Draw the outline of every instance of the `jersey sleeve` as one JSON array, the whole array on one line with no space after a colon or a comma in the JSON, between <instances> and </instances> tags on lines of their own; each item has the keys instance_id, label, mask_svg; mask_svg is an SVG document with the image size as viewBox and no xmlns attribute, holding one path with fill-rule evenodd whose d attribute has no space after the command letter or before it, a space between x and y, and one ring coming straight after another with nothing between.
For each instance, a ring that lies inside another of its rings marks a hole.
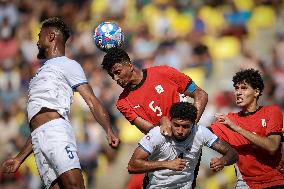
<instances>
[{"instance_id":1,"label":"jersey sleeve","mask_svg":"<svg viewBox=\"0 0 284 189\"><path fill-rule=\"evenodd\" d=\"M204 146L205 144L207 147L211 147L211 145L219 138L214 134L207 128L203 126L199 126L199 128L202 134Z\"/></svg>"},{"instance_id":2,"label":"jersey sleeve","mask_svg":"<svg viewBox=\"0 0 284 189\"><path fill-rule=\"evenodd\" d=\"M182 73L176 69L168 66L162 66L162 69L159 70L164 73L161 74L165 75L178 86L178 92L181 93L185 92L185 91L190 85L193 82L191 78L183 73Z\"/></svg>"},{"instance_id":3,"label":"jersey sleeve","mask_svg":"<svg viewBox=\"0 0 284 189\"><path fill-rule=\"evenodd\" d=\"M282 132L283 124L283 118L281 110L278 106L270 106L267 112L268 114L269 119L266 124L266 135L272 135L270 134L280 133Z\"/></svg>"},{"instance_id":4,"label":"jersey sleeve","mask_svg":"<svg viewBox=\"0 0 284 189\"><path fill-rule=\"evenodd\" d=\"M149 155L153 153L153 152L161 142L162 136L160 133L160 128L161 127L157 126L152 129L140 140L138 144L143 150L149 154Z\"/></svg>"},{"instance_id":5,"label":"jersey sleeve","mask_svg":"<svg viewBox=\"0 0 284 189\"><path fill-rule=\"evenodd\" d=\"M219 138L224 141L229 142L229 140L228 136L225 131L228 129L222 124L217 121L214 122L207 128L211 131Z\"/></svg>"},{"instance_id":6,"label":"jersey sleeve","mask_svg":"<svg viewBox=\"0 0 284 189\"><path fill-rule=\"evenodd\" d=\"M117 101L116 106L117 108L130 123L134 123L133 122L138 116L131 106L129 104L126 99L121 98Z\"/></svg>"},{"instance_id":7,"label":"jersey sleeve","mask_svg":"<svg viewBox=\"0 0 284 189\"><path fill-rule=\"evenodd\" d=\"M75 61L71 61L69 65L69 63L64 65L64 74L66 78L67 81L74 91L75 90L79 85L87 83L87 79L83 70L83 69L79 63Z\"/></svg>"}]
</instances>

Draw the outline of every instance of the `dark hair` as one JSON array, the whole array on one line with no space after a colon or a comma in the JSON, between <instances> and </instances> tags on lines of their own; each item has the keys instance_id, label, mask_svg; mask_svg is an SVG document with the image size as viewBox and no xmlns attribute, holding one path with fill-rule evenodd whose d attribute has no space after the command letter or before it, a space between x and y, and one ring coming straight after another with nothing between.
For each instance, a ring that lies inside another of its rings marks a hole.
<instances>
[{"instance_id":1,"label":"dark hair","mask_svg":"<svg viewBox=\"0 0 284 189\"><path fill-rule=\"evenodd\" d=\"M197 108L192 104L188 102L178 102L173 104L170 109L170 115L171 119L177 118L180 119L185 120L189 120L194 123L196 121L197 115Z\"/></svg>"},{"instance_id":2,"label":"dark hair","mask_svg":"<svg viewBox=\"0 0 284 189\"><path fill-rule=\"evenodd\" d=\"M208 47L206 45L202 44L200 44L196 45L193 49L193 54L198 55L202 55L208 53Z\"/></svg>"},{"instance_id":3,"label":"dark hair","mask_svg":"<svg viewBox=\"0 0 284 189\"><path fill-rule=\"evenodd\" d=\"M113 66L117 63L123 64L126 63L131 63L131 61L127 53L127 52L122 49L118 48L112 48L106 51L108 53L104 56L101 66L102 64L103 69L104 69L109 72Z\"/></svg>"},{"instance_id":4,"label":"dark hair","mask_svg":"<svg viewBox=\"0 0 284 189\"><path fill-rule=\"evenodd\" d=\"M53 27L60 31L62 33L64 41L65 42L67 41L71 34L71 31L67 24L61 19L57 17L52 17L54 18L49 18L43 21L42 26L42 28Z\"/></svg>"},{"instance_id":5,"label":"dark hair","mask_svg":"<svg viewBox=\"0 0 284 189\"><path fill-rule=\"evenodd\" d=\"M236 85L244 82L251 86L254 89L258 89L259 91L259 95L258 97L262 95L262 92L264 88L264 83L262 78L261 75L258 70L250 69L245 69L247 70L242 70L238 72L237 72L233 78L233 86L236 87Z\"/></svg>"}]
</instances>

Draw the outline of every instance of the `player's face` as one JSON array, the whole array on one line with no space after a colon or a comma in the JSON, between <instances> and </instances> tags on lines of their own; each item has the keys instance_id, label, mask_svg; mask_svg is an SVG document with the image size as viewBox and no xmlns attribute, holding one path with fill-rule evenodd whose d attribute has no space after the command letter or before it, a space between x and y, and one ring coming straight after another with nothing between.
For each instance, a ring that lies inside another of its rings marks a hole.
<instances>
[{"instance_id":1,"label":"player's face","mask_svg":"<svg viewBox=\"0 0 284 189\"><path fill-rule=\"evenodd\" d=\"M122 64L116 63L112 68L109 73L109 74L112 78L112 79L116 81L118 85L119 85L123 88L124 88L131 85L131 79L133 72L133 67L132 65L128 63L126 64Z\"/></svg>"},{"instance_id":2,"label":"player's face","mask_svg":"<svg viewBox=\"0 0 284 189\"><path fill-rule=\"evenodd\" d=\"M259 94L259 90L255 89L254 90L251 86L244 82L240 83L235 86L235 93L234 91L235 96L235 100L237 105L242 108L248 108L254 104L256 104L257 98L257 97Z\"/></svg>"},{"instance_id":3,"label":"player's face","mask_svg":"<svg viewBox=\"0 0 284 189\"><path fill-rule=\"evenodd\" d=\"M37 55L37 58L40 59L46 59L45 53L47 36L47 32L46 28L42 28L39 34L38 33L39 40L38 38L37 46L39 51Z\"/></svg>"},{"instance_id":4,"label":"player's face","mask_svg":"<svg viewBox=\"0 0 284 189\"><path fill-rule=\"evenodd\" d=\"M185 140L188 136L194 124L189 120L176 119L172 119L171 121L172 127L171 125L173 135L177 140L181 141Z\"/></svg>"}]
</instances>

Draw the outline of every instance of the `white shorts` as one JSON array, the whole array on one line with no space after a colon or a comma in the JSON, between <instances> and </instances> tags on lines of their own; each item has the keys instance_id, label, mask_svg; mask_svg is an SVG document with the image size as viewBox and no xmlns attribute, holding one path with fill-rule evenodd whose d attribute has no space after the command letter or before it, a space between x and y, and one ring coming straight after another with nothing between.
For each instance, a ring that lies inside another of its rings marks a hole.
<instances>
[{"instance_id":1,"label":"white shorts","mask_svg":"<svg viewBox=\"0 0 284 189\"><path fill-rule=\"evenodd\" d=\"M52 120L42 125L36 129L31 133L32 141L32 145L37 165L38 170L42 180L43 180L44 184L47 189L51 186L51 183L63 173L67 171L72 169L77 168L81 169L79 159L77 153L77 149L75 137L74 130L69 121L68 121L61 118L59 119Z\"/></svg>"},{"instance_id":2,"label":"white shorts","mask_svg":"<svg viewBox=\"0 0 284 189\"><path fill-rule=\"evenodd\" d=\"M234 168L235 166L236 176L236 187L234 188L239 189L249 189L249 187L244 180L237 165L235 163Z\"/></svg>"}]
</instances>

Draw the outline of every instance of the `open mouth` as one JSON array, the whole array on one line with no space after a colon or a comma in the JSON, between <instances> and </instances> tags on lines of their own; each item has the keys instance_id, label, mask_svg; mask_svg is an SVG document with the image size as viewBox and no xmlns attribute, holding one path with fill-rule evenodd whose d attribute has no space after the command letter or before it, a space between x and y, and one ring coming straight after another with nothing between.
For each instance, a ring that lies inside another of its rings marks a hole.
<instances>
[{"instance_id":1,"label":"open mouth","mask_svg":"<svg viewBox=\"0 0 284 189\"><path fill-rule=\"evenodd\" d=\"M242 102L243 102L243 98L239 97L236 98L236 103L238 104Z\"/></svg>"}]
</instances>

